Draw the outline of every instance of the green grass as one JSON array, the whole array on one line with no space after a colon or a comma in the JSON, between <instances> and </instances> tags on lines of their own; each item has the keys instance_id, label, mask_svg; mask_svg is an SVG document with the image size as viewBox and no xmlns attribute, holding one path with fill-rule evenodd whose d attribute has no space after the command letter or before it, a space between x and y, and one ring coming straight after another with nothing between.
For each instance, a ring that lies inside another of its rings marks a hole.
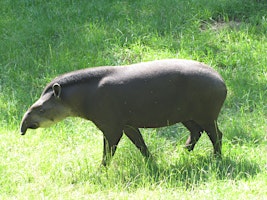
<instances>
[{"instance_id":1,"label":"green grass","mask_svg":"<svg viewBox=\"0 0 267 200\"><path fill-rule=\"evenodd\" d=\"M111 1L98 0L86 1L56 1L28 0L21 1L1 0L0 5L0 175L0 199L159 199L267 199L267 74L267 2L258 0L207 0L125 1L121 0ZM103 65L121 65L162 58L183 58L199 60L213 66L225 79L228 89L228 96L219 118L219 124L224 134L222 160L217 160L212 157L212 146L206 135L202 136L193 153L186 152L182 147L189 133L180 125L158 129L146 129L142 130L146 142L156 161L148 164L127 138L123 138L110 167L106 170L100 167L102 152L102 134L92 123L79 119L67 119L50 128L30 131L23 137L19 135L19 123L25 111L38 98L46 84L57 75L77 69Z\"/></svg>"}]
</instances>

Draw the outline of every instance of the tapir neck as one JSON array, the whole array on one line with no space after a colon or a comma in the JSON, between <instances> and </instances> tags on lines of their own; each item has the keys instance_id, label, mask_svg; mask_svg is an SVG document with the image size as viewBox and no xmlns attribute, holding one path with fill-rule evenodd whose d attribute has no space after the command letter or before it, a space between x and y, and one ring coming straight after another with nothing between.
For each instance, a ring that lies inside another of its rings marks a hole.
<instances>
[{"instance_id":1,"label":"tapir neck","mask_svg":"<svg viewBox=\"0 0 267 200\"><path fill-rule=\"evenodd\" d=\"M84 83L82 84L75 84L70 86L70 85L65 88L64 92L62 95L62 101L70 107L71 111L71 115L75 117L79 117L83 118L90 119L90 117L85 115L85 113L92 113L93 106L89 105L93 105L94 97L95 85L91 83L89 84Z\"/></svg>"}]
</instances>

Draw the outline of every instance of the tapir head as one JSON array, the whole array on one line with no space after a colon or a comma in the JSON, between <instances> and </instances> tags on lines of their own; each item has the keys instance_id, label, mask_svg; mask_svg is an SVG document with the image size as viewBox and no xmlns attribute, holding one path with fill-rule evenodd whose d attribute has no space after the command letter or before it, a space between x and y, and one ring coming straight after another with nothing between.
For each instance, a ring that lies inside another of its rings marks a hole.
<instances>
[{"instance_id":1,"label":"tapir head","mask_svg":"<svg viewBox=\"0 0 267 200\"><path fill-rule=\"evenodd\" d=\"M52 85L52 90L48 90L47 92L43 93L41 97L32 105L24 115L24 116L21 123L21 133L23 136L26 132L28 128L33 129L35 129L41 127L48 127L65 118L69 116L70 116L70 110L68 106L63 103L61 96L61 88L60 84L56 83Z\"/></svg>"}]
</instances>

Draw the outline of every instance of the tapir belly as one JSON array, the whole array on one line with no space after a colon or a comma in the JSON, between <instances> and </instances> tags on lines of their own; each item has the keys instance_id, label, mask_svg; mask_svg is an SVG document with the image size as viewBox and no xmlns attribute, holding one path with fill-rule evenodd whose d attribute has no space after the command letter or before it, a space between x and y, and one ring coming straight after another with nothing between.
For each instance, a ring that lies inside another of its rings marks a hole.
<instances>
[{"instance_id":1,"label":"tapir belly","mask_svg":"<svg viewBox=\"0 0 267 200\"><path fill-rule=\"evenodd\" d=\"M204 114L201 110L202 108L195 110L196 105L190 106L190 102L185 102L183 99L179 98L168 99L164 98L158 98L157 100L143 97L143 99L134 101L125 101L124 104L120 110L122 119L127 124L132 125L136 127L142 127L153 128L165 126L174 124L180 122L189 120L195 118L201 118Z\"/></svg>"}]
</instances>

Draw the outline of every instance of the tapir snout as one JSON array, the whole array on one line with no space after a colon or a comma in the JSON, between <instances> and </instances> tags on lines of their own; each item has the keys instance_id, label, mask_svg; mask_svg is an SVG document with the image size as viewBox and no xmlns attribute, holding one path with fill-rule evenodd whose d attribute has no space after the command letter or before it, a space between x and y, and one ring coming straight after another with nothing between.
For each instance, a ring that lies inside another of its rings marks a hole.
<instances>
[{"instance_id":1,"label":"tapir snout","mask_svg":"<svg viewBox=\"0 0 267 200\"><path fill-rule=\"evenodd\" d=\"M26 112L22 120L20 128L21 134L21 135L25 135L27 130L27 129L31 128L29 129L37 129L39 127L39 123L34 121L34 120L31 119L30 114L31 113Z\"/></svg>"}]
</instances>

